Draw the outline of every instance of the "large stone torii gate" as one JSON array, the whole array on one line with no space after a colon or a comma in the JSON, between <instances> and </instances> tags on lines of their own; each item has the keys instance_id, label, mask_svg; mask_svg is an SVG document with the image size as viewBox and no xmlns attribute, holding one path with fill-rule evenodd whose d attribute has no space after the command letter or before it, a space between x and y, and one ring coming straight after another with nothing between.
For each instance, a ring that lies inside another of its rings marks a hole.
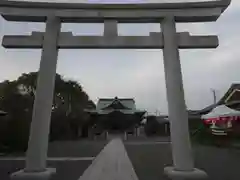
<instances>
[{"instance_id":1,"label":"large stone torii gate","mask_svg":"<svg viewBox=\"0 0 240 180\"><path fill-rule=\"evenodd\" d=\"M213 0L206 2L142 4L117 5L87 4L50 3L28 2L19 2L3 0L0 3L0 12L3 18L8 21L39 22L46 22L46 29L44 33L40 32L32 32L30 36L14 35L4 35L2 44L6 48L42 48L42 53L37 85L37 91L34 104L31 128L27 153L26 158L26 168L11 175L12 179L48 179L56 170L46 167L49 130L55 78L58 53L58 49L81 49L85 48L124 49L132 48L139 49L163 49L164 63L167 94L171 131L173 167L167 167L163 170L171 178L203 178L207 177L206 173L194 167L189 137L187 112L185 103L179 54L179 49L204 48L216 48L218 45L218 36L192 36L186 32L176 33L176 22L205 22L216 21L228 6L232 0ZM118 36L117 23L138 23L160 23L162 28L162 33L154 32L147 36ZM71 32L61 32L61 23L104 23L104 36L73 36Z\"/></svg>"}]
</instances>

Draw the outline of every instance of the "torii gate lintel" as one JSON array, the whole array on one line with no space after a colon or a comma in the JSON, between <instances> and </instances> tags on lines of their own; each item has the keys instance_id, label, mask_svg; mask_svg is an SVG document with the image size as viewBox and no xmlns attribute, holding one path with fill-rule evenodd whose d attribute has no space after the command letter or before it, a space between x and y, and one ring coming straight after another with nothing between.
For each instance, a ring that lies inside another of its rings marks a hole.
<instances>
[{"instance_id":1,"label":"torii gate lintel","mask_svg":"<svg viewBox=\"0 0 240 180\"><path fill-rule=\"evenodd\" d=\"M149 36L116 36L118 35L110 36L106 35L102 36L76 36L72 35L72 32L61 32L59 35L57 46L58 49L164 49L163 37L163 33L159 32L150 32ZM32 32L32 35L4 35L2 43L3 47L7 48L16 49L41 49L43 46L43 42L44 32ZM177 33L178 45L178 49L197 49L216 48L219 44L217 36L193 36L186 32Z\"/></svg>"}]
</instances>

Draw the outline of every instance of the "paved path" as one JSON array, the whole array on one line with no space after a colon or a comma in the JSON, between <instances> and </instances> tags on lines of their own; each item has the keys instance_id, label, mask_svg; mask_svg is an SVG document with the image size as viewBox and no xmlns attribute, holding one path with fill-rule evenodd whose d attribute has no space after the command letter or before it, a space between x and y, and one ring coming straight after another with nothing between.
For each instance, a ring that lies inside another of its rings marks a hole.
<instances>
[{"instance_id":1,"label":"paved path","mask_svg":"<svg viewBox=\"0 0 240 180\"><path fill-rule=\"evenodd\" d=\"M113 139L100 153L93 162L85 171L79 180L138 180L138 178L130 161L124 146L121 140L122 139Z\"/></svg>"}]
</instances>

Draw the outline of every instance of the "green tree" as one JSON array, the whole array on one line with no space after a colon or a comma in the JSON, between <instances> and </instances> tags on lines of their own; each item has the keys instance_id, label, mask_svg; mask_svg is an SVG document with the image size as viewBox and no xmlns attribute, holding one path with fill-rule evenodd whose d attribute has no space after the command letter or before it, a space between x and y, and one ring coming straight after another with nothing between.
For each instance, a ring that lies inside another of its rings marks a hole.
<instances>
[{"instance_id":1,"label":"green tree","mask_svg":"<svg viewBox=\"0 0 240 180\"><path fill-rule=\"evenodd\" d=\"M32 114L32 110L36 91L37 77L37 72L33 72L26 74L22 74L17 80L13 81L5 81L0 84L0 108L8 113L8 120L7 133L6 137L2 143L10 147L14 150L26 150ZM65 80L58 74L56 74L55 89L53 103L51 124L50 139L53 140L61 139L78 138L78 129L88 120L88 116L84 111L85 108L90 107L94 108L95 104L90 100L87 94L83 91L81 86L77 82L69 80Z\"/></svg>"}]
</instances>

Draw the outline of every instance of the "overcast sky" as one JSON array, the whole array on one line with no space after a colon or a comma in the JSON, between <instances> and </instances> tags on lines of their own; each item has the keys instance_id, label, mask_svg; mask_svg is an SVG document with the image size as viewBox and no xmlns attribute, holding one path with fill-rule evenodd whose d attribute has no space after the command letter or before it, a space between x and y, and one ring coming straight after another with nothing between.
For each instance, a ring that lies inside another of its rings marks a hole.
<instances>
[{"instance_id":1,"label":"overcast sky","mask_svg":"<svg viewBox=\"0 0 240 180\"><path fill-rule=\"evenodd\" d=\"M164 74L162 50L60 50L58 61L57 72L66 78L78 81L83 87L92 100L96 102L98 98L112 97L116 96L130 98L135 98L138 108L154 112L158 109L161 113L167 113L167 105ZM218 21L213 23L177 24L177 31L188 31L192 34L218 35L220 40L220 45L217 49L203 50L185 50L180 52L185 94L186 103L189 109L201 109L213 102L213 97L211 92L211 88L216 90L217 99L221 98L231 84L240 82L240 51L239 47L240 39L240 25L239 21L240 13L240 0L232 0L232 3L228 10L222 15ZM0 81L7 80L12 80L18 78L22 73L26 73L38 70L40 61L40 50L7 50L1 47L0 50ZM22 34L29 34L33 31L44 31L45 25L41 23L21 23L7 22L0 17L0 38L4 35L11 34L19 35ZM160 31L160 24L120 24L119 29L119 35L147 35L151 31ZM63 24L62 31L73 31L74 34L89 35L99 35L103 33L103 24Z\"/></svg>"}]
</instances>

